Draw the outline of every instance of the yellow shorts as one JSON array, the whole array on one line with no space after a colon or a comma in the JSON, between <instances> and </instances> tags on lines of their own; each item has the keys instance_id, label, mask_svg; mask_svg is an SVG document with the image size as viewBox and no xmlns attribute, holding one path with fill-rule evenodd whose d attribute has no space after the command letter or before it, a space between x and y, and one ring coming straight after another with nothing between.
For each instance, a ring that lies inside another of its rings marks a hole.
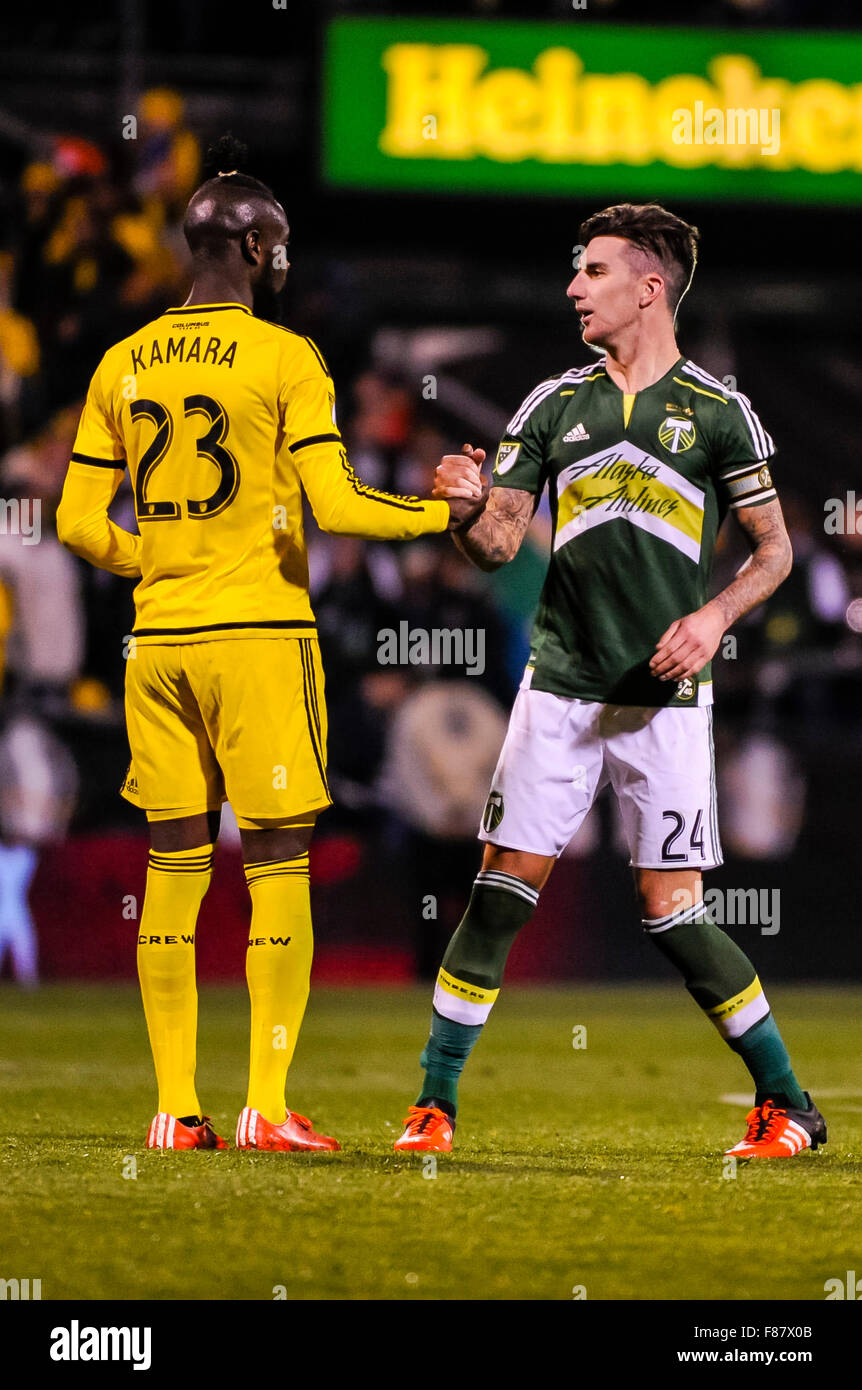
<instances>
[{"instance_id":1,"label":"yellow shorts","mask_svg":"<svg viewBox=\"0 0 862 1390\"><path fill-rule=\"evenodd\" d=\"M176 645L141 645L126 663L125 706L131 761L120 795L146 812L149 821L194 815L217 809L228 799L242 828L253 828L258 821L285 821L332 804L325 772L327 728L323 675L317 638L228 639Z\"/></svg>"}]
</instances>

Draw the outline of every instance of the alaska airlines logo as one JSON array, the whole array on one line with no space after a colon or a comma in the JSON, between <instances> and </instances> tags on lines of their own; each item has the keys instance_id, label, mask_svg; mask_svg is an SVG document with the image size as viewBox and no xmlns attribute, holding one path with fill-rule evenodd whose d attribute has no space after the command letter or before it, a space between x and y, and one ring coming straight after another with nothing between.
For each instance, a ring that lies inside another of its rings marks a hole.
<instances>
[{"instance_id":1,"label":"alaska airlines logo","mask_svg":"<svg viewBox=\"0 0 862 1390\"><path fill-rule=\"evenodd\" d=\"M682 452L690 448L695 441L696 433L693 420L672 416L667 418L659 428L658 435L660 443L672 453Z\"/></svg>"},{"instance_id":2,"label":"alaska airlines logo","mask_svg":"<svg viewBox=\"0 0 862 1390\"><path fill-rule=\"evenodd\" d=\"M699 562L705 498L703 490L671 466L624 440L611 449L600 451L561 470L557 480L558 499L555 550L581 536L596 526L622 519L669 543L695 562Z\"/></svg>"}]
</instances>

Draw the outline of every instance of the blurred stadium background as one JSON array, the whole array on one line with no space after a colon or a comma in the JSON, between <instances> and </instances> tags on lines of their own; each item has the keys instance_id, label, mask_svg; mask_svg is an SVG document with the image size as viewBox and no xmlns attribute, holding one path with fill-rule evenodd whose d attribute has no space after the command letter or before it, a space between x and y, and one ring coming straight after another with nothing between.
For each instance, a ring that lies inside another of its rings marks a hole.
<instances>
[{"instance_id":1,"label":"blurred stadium background","mask_svg":"<svg viewBox=\"0 0 862 1390\"><path fill-rule=\"evenodd\" d=\"M862 777L862 526L859 210L862 189L862 15L839 0L618 0L440 3L207 6L203 0L123 0L114 6L12 7L2 17L0 124L0 943L5 979L134 978L133 921L146 876L146 825L117 794L128 760L122 709L125 641L133 625L132 584L89 568L59 547L52 523L87 382L104 348L188 294L181 216L208 143L228 129L250 145L249 170L273 185L291 220L291 268L281 318L319 343L335 376L348 452L360 477L396 491L428 493L438 457L467 439L490 450L524 394L546 374L589 360L565 295L581 217L612 201L658 199L702 229L702 262L680 317L681 350L749 396L779 446L775 472L797 556L792 578L737 630L716 666L719 802L726 861L709 885L770 893L770 919L732 925L768 980L856 978L862 964L855 895ZM322 820L312 853L318 980L359 983L429 978L464 905L479 856L474 833L524 657L548 547L548 516L541 511L518 561L492 577L471 570L448 540L397 547L322 536L308 519L313 588L327 675L334 809ZM411 152L379 138L399 93L408 104L416 77L396 71L393 45L485 44L491 67L530 73L535 54L567 48L592 72L629 81L574 103L592 143L581 160L525 153L520 127L489 88L480 101L485 145L448 155L447 124L464 117L468 96L437 91L437 124ZM665 974L642 939L614 807L602 800L554 874L533 924L513 952L508 979L623 980ZM792 168L685 163L640 156L628 96L674 74L705 74L722 54L783 81ZM248 909L236 834L227 812L198 940L201 977L240 980ZM484 633L484 667L380 664L378 633L401 626ZM724 529L714 582L720 588L743 557L736 536ZM124 485L113 514L134 529L133 499ZM25 526L41 506L41 539Z\"/></svg>"}]
</instances>

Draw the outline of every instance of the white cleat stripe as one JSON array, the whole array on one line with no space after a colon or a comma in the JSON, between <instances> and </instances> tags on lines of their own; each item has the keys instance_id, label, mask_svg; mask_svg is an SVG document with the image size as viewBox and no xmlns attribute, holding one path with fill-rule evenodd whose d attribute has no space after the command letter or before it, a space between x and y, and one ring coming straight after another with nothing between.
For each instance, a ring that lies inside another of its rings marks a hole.
<instances>
[{"instance_id":1,"label":"white cleat stripe","mask_svg":"<svg viewBox=\"0 0 862 1390\"><path fill-rule=\"evenodd\" d=\"M811 1141L811 1137L807 1131L801 1126L792 1120L788 1120L787 1124L788 1130L798 1137L801 1146L805 1147L809 1145Z\"/></svg>"}]
</instances>

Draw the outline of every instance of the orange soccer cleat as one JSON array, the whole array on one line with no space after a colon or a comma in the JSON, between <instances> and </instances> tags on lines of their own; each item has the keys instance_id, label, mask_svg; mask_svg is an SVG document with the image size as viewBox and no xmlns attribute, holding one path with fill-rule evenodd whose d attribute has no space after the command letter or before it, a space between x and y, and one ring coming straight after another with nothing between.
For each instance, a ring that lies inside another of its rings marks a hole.
<instances>
[{"instance_id":1,"label":"orange soccer cleat","mask_svg":"<svg viewBox=\"0 0 862 1390\"><path fill-rule=\"evenodd\" d=\"M178 1150L207 1149L223 1150L229 1148L227 1141L216 1134L207 1115L202 1117L200 1123L194 1126L189 1126L167 1112L159 1112L151 1123L147 1139L147 1147Z\"/></svg>"},{"instance_id":2,"label":"orange soccer cleat","mask_svg":"<svg viewBox=\"0 0 862 1390\"><path fill-rule=\"evenodd\" d=\"M742 1141L725 1152L739 1159L791 1157L807 1148L814 1150L827 1142L826 1125L822 1115L805 1092L810 1107L807 1111L776 1105L772 1099L766 1099L761 1105L757 1105L747 1114L747 1131Z\"/></svg>"},{"instance_id":3,"label":"orange soccer cleat","mask_svg":"<svg viewBox=\"0 0 862 1390\"><path fill-rule=\"evenodd\" d=\"M256 1109L245 1107L240 1114L237 1125L236 1142L238 1148L272 1151L331 1151L340 1150L340 1144L333 1138L315 1133L307 1117L288 1111L284 1122L277 1124L270 1122Z\"/></svg>"},{"instance_id":4,"label":"orange soccer cleat","mask_svg":"<svg viewBox=\"0 0 862 1390\"><path fill-rule=\"evenodd\" d=\"M402 1135L395 1142L393 1146L396 1151L420 1151L451 1152L454 1131L454 1121L450 1115L436 1107L414 1105L410 1107L404 1123L406 1127Z\"/></svg>"}]
</instances>

